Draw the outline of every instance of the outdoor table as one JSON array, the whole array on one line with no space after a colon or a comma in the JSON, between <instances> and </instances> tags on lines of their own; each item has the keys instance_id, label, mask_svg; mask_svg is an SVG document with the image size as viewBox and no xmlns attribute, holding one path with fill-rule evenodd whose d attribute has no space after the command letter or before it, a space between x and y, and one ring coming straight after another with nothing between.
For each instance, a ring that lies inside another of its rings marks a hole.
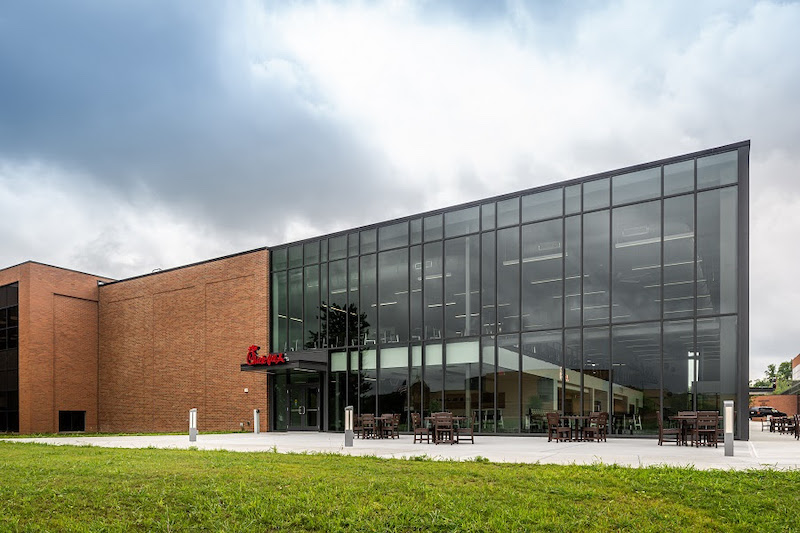
<instances>
[{"instance_id":1,"label":"outdoor table","mask_svg":"<svg viewBox=\"0 0 800 533\"><path fill-rule=\"evenodd\" d=\"M567 420L571 429L574 433L574 440L583 440L583 429L589 422L592 416L588 415L566 415L560 416L560 420L561 419Z\"/></svg>"},{"instance_id":2,"label":"outdoor table","mask_svg":"<svg viewBox=\"0 0 800 533\"><path fill-rule=\"evenodd\" d=\"M679 422L681 431L681 437L680 441L679 441L681 445L687 445L686 438L687 431L690 427L690 423L696 423L697 419L697 414L693 415L674 415L669 417L670 420Z\"/></svg>"}]
</instances>

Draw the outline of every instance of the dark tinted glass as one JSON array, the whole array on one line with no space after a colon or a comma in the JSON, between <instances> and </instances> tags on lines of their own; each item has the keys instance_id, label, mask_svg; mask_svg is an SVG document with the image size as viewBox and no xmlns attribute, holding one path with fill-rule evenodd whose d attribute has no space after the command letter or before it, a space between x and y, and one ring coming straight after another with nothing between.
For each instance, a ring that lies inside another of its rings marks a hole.
<instances>
[{"instance_id":1,"label":"dark tinted glass","mask_svg":"<svg viewBox=\"0 0 800 533\"><path fill-rule=\"evenodd\" d=\"M373 345L377 343L378 337L377 288L377 276L376 272L377 264L375 253L361 257L360 270L360 302L359 311L362 318L360 322L360 334L359 343L367 345Z\"/></svg>"},{"instance_id":2,"label":"dark tinted glass","mask_svg":"<svg viewBox=\"0 0 800 533\"><path fill-rule=\"evenodd\" d=\"M418 244L422 242L422 219L415 219L410 221L410 240L411 244Z\"/></svg>"},{"instance_id":3,"label":"dark tinted glass","mask_svg":"<svg viewBox=\"0 0 800 533\"><path fill-rule=\"evenodd\" d=\"M375 229L361 231L360 240L361 238L360 246L361 254L374 253L377 249L377 233Z\"/></svg>"},{"instance_id":4,"label":"dark tinted glass","mask_svg":"<svg viewBox=\"0 0 800 533\"><path fill-rule=\"evenodd\" d=\"M730 184L738 182L738 151L733 151L697 159L697 187L700 189Z\"/></svg>"},{"instance_id":5,"label":"dark tinted glass","mask_svg":"<svg viewBox=\"0 0 800 533\"><path fill-rule=\"evenodd\" d=\"M694 190L694 160L687 161L664 166L664 174L663 183L665 195L669 195L684 192L690 192Z\"/></svg>"},{"instance_id":6,"label":"dark tinted glass","mask_svg":"<svg viewBox=\"0 0 800 533\"><path fill-rule=\"evenodd\" d=\"M565 275L564 286L565 326L581 326L582 278L581 274L582 270L581 251L582 245L581 232L581 216L573 216L565 219L565 250L564 267Z\"/></svg>"},{"instance_id":7,"label":"dark tinted glass","mask_svg":"<svg viewBox=\"0 0 800 533\"><path fill-rule=\"evenodd\" d=\"M496 302L495 271L496 267L495 256L495 232L491 232L482 234L481 253L481 296L482 300L481 315L482 333L487 334L492 334L496 333Z\"/></svg>"},{"instance_id":8,"label":"dark tinted glass","mask_svg":"<svg viewBox=\"0 0 800 533\"><path fill-rule=\"evenodd\" d=\"M694 243L695 239L694 222L694 194L664 199L663 285L663 318L670 319L693 316L694 310Z\"/></svg>"},{"instance_id":9,"label":"dark tinted glass","mask_svg":"<svg viewBox=\"0 0 800 533\"><path fill-rule=\"evenodd\" d=\"M500 227L519 224L520 216L519 210L520 201L518 197L516 197L503 201L497 202L497 226Z\"/></svg>"},{"instance_id":10,"label":"dark tinted glass","mask_svg":"<svg viewBox=\"0 0 800 533\"><path fill-rule=\"evenodd\" d=\"M610 302L609 293L609 247L610 227L609 214L607 210L584 215L583 234L584 253L583 258L583 293L584 325L590 325L606 322L609 317L609 306Z\"/></svg>"},{"instance_id":11,"label":"dark tinted glass","mask_svg":"<svg viewBox=\"0 0 800 533\"><path fill-rule=\"evenodd\" d=\"M474 335L479 333L480 311L480 276L479 237L475 235L445 240L445 304L444 308L445 318L445 334L448 338Z\"/></svg>"},{"instance_id":12,"label":"dark tinted glass","mask_svg":"<svg viewBox=\"0 0 800 533\"><path fill-rule=\"evenodd\" d=\"M408 245L408 222L402 222L393 225L380 227L379 230L379 248L382 250L390 249Z\"/></svg>"},{"instance_id":13,"label":"dark tinted glass","mask_svg":"<svg viewBox=\"0 0 800 533\"><path fill-rule=\"evenodd\" d=\"M695 356L694 341L694 324L692 320L675 322L665 321L663 329L663 416L667 418L685 410L694 410L693 401L693 393L697 380L697 360Z\"/></svg>"},{"instance_id":14,"label":"dark tinted glass","mask_svg":"<svg viewBox=\"0 0 800 533\"><path fill-rule=\"evenodd\" d=\"M319 262L319 241L312 241L304 244L304 264L313 264Z\"/></svg>"},{"instance_id":15,"label":"dark tinted glass","mask_svg":"<svg viewBox=\"0 0 800 533\"><path fill-rule=\"evenodd\" d=\"M661 170L658 166L657 168L647 169L632 173L615 176L612 179L612 191L614 205L618 205L642 200L646 200L658 197L661 193Z\"/></svg>"},{"instance_id":16,"label":"dark tinted glass","mask_svg":"<svg viewBox=\"0 0 800 533\"><path fill-rule=\"evenodd\" d=\"M379 281L378 305L379 315L379 342L383 344L390 344L409 341L409 326L408 322L409 304L409 284L408 280L409 268L408 250L405 248L390 251L379 254L379 269L378 273ZM407 367L407 360L403 367Z\"/></svg>"},{"instance_id":17,"label":"dark tinted glass","mask_svg":"<svg viewBox=\"0 0 800 533\"><path fill-rule=\"evenodd\" d=\"M489 204L485 204L481 206L482 230L490 230L495 228L495 206L494 202Z\"/></svg>"},{"instance_id":18,"label":"dark tinted glass","mask_svg":"<svg viewBox=\"0 0 800 533\"><path fill-rule=\"evenodd\" d=\"M283 270L287 268L287 250L285 247L280 249L272 250L271 255L271 266L272 270Z\"/></svg>"},{"instance_id":19,"label":"dark tinted glass","mask_svg":"<svg viewBox=\"0 0 800 533\"><path fill-rule=\"evenodd\" d=\"M594 210L595 209L608 207L610 198L609 179L604 179L587 182L583 184L583 207L584 211Z\"/></svg>"},{"instance_id":20,"label":"dark tinted glass","mask_svg":"<svg viewBox=\"0 0 800 533\"><path fill-rule=\"evenodd\" d=\"M469 234L479 231L479 206L473 207L445 213L444 217L445 229L445 238Z\"/></svg>"},{"instance_id":21,"label":"dark tinted glass","mask_svg":"<svg viewBox=\"0 0 800 533\"><path fill-rule=\"evenodd\" d=\"M330 260L344 259L347 255L347 235L340 235L342 236L333 237L329 239L329 254Z\"/></svg>"},{"instance_id":22,"label":"dark tinted glass","mask_svg":"<svg viewBox=\"0 0 800 533\"><path fill-rule=\"evenodd\" d=\"M436 242L424 245L423 256L424 261L423 270L424 284L423 288L424 300L424 339L441 339L443 326L443 273L442 242Z\"/></svg>"},{"instance_id":23,"label":"dark tinted glass","mask_svg":"<svg viewBox=\"0 0 800 533\"><path fill-rule=\"evenodd\" d=\"M584 328L584 338L583 353L585 393L591 398L587 407L596 412L613 412L609 407L608 397L610 384L611 364L609 350L609 330L606 326L599 328Z\"/></svg>"},{"instance_id":24,"label":"dark tinted glass","mask_svg":"<svg viewBox=\"0 0 800 533\"><path fill-rule=\"evenodd\" d=\"M737 187L714 190L698 193L697 200L697 310L698 315L733 313L737 311Z\"/></svg>"},{"instance_id":25,"label":"dark tinted glass","mask_svg":"<svg viewBox=\"0 0 800 533\"><path fill-rule=\"evenodd\" d=\"M575 214L581 212L581 201L582 193L580 184L565 187L565 214Z\"/></svg>"},{"instance_id":26,"label":"dark tinted glass","mask_svg":"<svg viewBox=\"0 0 800 533\"><path fill-rule=\"evenodd\" d=\"M522 204L522 222L524 223L556 217L563 215L563 190L559 188L551 190L523 196L521 200Z\"/></svg>"},{"instance_id":27,"label":"dark tinted glass","mask_svg":"<svg viewBox=\"0 0 800 533\"><path fill-rule=\"evenodd\" d=\"M661 332L659 323L615 326L612 331L612 350L614 394L614 421L623 427L632 428L633 434L657 433L658 427L655 413L652 407L658 405L660 393L660 378L658 370L661 360L661 349L660 344Z\"/></svg>"},{"instance_id":28,"label":"dark tinted glass","mask_svg":"<svg viewBox=\"0 0 800 533\"><path fill-rule=\"evenodd\" d=\"M429 216L424 218L424 240L427 241L437 240L442 238L442 214Z\"/></svg>"},{"instance_id":29,"label":"dark tinted glass","mask_svg":"<svg viewBox=\"0 0 800 533\"><path fill-rule=\"evenodd\" d=\"M630 322L656 319L660 317L661 261L661 205L659 201L655 201L613 209L612 252L613 270L612 277L612 322Z\"/></svg>"},{"instance_id":30,"label":"dark tinted glass","mask_svg":"<svg viewBox=\"0 0 800 533\"><path fill-rule=\"evenodd\" d=\"M519 267L520 258L519 227L514 227L497 231L497 296L498 332L505 332L518 331L520 326L520 304Z\"/></svg>"},{"instance_id":31,"label":"dark tinted glass","mask_svg":"<svg viewBox=\"0 0 800 533\"><path fill-rule=\"evenodd\" d=\"M302 244L300 244L289 247L288 254L288 267L291 268L302 266L303 262L303 248Z\"/></svg>"},{"instance_id":32,"label":"dark tinted glass","mask_svg":"<svg viewBox=\"0 0 800 533\"><path fill-rule=\"evenodd\" d=\"M562 326L562 288L563 284L562 269L563 258L562 219L547 221L523 226L522 235L522 328L526 330L547 329Z\"/></svg>"}]
</instances>

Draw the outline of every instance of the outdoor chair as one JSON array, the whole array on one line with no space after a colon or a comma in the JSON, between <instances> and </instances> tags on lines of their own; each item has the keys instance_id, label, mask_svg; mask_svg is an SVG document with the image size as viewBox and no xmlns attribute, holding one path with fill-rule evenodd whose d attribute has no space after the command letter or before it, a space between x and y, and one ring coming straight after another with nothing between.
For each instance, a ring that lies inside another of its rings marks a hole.
<instances>
[{"instance_id":1,"label":"outdoor chair","mask_svg":"<svg viewBox=\"0 0 800 533\"><path fill-rule=\"evenodd\" d=\"M695 445L699 446L704 443L709 446L713 443L714 447L718 447L717 430L719 423L718 413L709 414L700 412L697 416L697 420L693 429L693 440Z\"/></svg>"},{"instance_id":2,"label":"outdoor chair","mask_svg":"<svg viewBox=\"0 0 800 533\"><path fill-rule=\"evenodd\" d=\"M399 438L399 414L386 414L381 417L381 425L380 429L382 438Z\"/></svg>"},{"instance_id":3,"label":"outdoor chair","mask_svg":"<svg viewBox=\"0 0 800 533\"><path fill-rule=\"evenodd\" d=\"M559 414L555 412L551 412L546 414L548 429L548 442L552 441L554 437L557 442L562 440L567 441L571 441L571 427L560 426L560 418Z\"/></svg>"},{"instance_id":4,"label":"outdoor chair","mask_svg":"<svg viewBox=\"0 0 800 533\"><path fill-rule=\"evenodd\" d=\"M363 433L362 416L360 415L356 415L354 421L354 425L353 429L354 431L354 435L358 438L363 438Z\"/></svg>"},{"instance_id":5,"label":"outdoor chair","mask_svg":"<svg viewBox=\"0 0 800 533\"><path fill-rule=\"evenodd\" d=\"M453 444L456 442L454 432L453 418L452 413L446 412L433 413L434 444L446 442Z\"/></svg>"},{"instance_id":6,"label":"outdoor chair","mask_svg":"<svg viewBox=\"0 0 800 533\"><path fill-rule=\"evenodd\" d=\"M471 443L474 443L474 427L477 422L477 411L472 411L472 416L461 422L459 422L455 429L456 441L458 442L469 439Z\"/></svg>"},{"instance_id":7,"label":"outdoor chair","mask_svg":"<svg viewBox=\"0 0 800 533\"><path fill-rule=\"evenodd\" d=\"M366 439L369 438L376 438L376 425L375 416L372 414L362 414L362 438Z\"/></svg>"},{"instance_id":8,"label":"outdoor chair","mask_svg":"<svg viewBox=\"0 0 800 533\"><path fill-rule=\"evenodd\" d=\"M659 433L659 438L658 445L662 445L664 441L664 437L666 436L675 435L676 444L680 445L682 437L681 434L682 432L680 428L664 427L663 415L660 410L657 413L657 417Z\"/></svg>"},{"instance_id":9,"label":"outdoor chair","mask_svg":"<svg viewBox=\"0 0 800 533\"><path fill-rule=\"evenodd\" d=\"M600 412L596 418L590 416L590 423L583 430L583 436L585 440L603 441L607 441L608 413L604 412Z\"/></svg>"},{"instance_id":10,"label":"outdoor chair","mask_svg":"<svg viewBox=\"0 0 800 533\"><path fill-rule=\"evenodd\" d=\"M411 413L413 430L414 432L414 438L413 442L416 443L417 442L422 443L423 436L426 440L426 442L430 443L430 432L429 428L423 425L422 420L420 413L413 412Z\"/></svg>"}]
</instances>

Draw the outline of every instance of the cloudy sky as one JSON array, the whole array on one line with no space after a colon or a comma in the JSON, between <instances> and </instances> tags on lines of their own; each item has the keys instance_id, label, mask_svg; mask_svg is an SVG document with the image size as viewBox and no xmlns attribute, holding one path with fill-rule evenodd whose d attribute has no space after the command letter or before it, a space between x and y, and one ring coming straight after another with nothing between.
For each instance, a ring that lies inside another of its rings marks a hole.
<instances>
[{"instance_id":1,"label":"cloudy sky","mask_svg":"<svg viewBox=\"0 0 800 533\"><path fill-rule=\"evenodd\" d=\"M0 268L33 260L117 278L280 243L738 141L751 139L751 377L759 377L768 363L788 360L800 351L800 289L796 280L800 249L800 4L787 1L661 1L487 2L482 0L351 2L50 1L11 1L0 7L0 201L4 230L0 239Z\"/></svg>"}]
</instances>

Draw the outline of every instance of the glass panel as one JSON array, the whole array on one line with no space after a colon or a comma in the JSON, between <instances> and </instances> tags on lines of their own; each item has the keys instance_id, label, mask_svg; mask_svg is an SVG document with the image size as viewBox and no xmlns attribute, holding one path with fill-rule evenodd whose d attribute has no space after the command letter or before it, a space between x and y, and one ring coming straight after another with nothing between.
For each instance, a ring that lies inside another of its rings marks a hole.
<instances>
[{"instance_id":1,"label":"glass panel","mask_svg":"<svg viewBox=\"0 0 800 533\"><path fill-rule=\"evenodd\" d=\"M697 159L697 188L700 189L736 183L738 180L738 151L734 151L705 157Z\"/></svg>"},{"instance_id":2,"label":"glass panel","mask_svg":"<svg viewBox=\"0 0 800 533\"><path fill-rule=\"evenodd\" d=\"M401 430L405 431L408 427L407 415L406 410L409 371L407 347L383 348L380 354L379 407L381 414L401 414Z\"/></svg>"},{"instance_id":3,"label":"glass panel","mask_svg":"<svg viewBox=\"0 0 800 533\"><path fill-rule=\"evenodd\" d=\"M584 344L583 351L585 402L590 407L583 412L607 412L611 414L608 402L611 363L609 352L609 330L606 326L599 328L584 328Z\"/></svg>"},{"instance_id":4,"label":"glass panel","mask_svg":"<svg viewBox=\"0 0 800 533\"><path fill-rule=\"evenodd\" d=\"M497 203L497 226L500 227L519 224L520 216L519 209L519 197L501 201Z\"/></svg>"},{"instance_id":5,"label":"glass panel","mask_svg":"<svg viewBox=\"0 0 800 533\"><path fill-rule=\"evenodd\" d=\"M631 434L658 433L656 413L659 407L661 358L660 333L660 324L651 324L615 326L612 331L612 351L614 394L614 419L617 425L623 432Z\"/></svg>"},{"instance_id":6,"label":"glass panel","mask_svg":"<svg viewBox=\"0 0 800 533\"><path fill-rule=\"evenodd\" d=\"M377 343L377 299L376 258L375 253L361 257L360 284L360 313L364 316L364 320L360 323L361 331L361 339L360 343L366 345L373 345Z\"/></svg>"},{"instance_id":7,"label":"glass panel","mask_svg":"<svg viewBox=\"0 0 800 533\"><path fill-rule=\"evenodd\" d=\"M320 271L320 288L319 295L320 301L317 308L319 309L320 332L319 345L322 348L327 348L329 344L327 335L328 329L327 319L328 309L327 301L328 291L328 263L323 263L319 265Z\"/></svg>"},{"instance_id":8,"label":"glass panel","mask_svg":"<svg viewBox=\"0 0 800 533\"><path fill-rule=\"evenodd\" d=\"M613 229L612 322L644 321L659 318L661 311L660 301L661 277L661 201L656 201L613 209Z\"/></svg>"},{"instance_id":9,"label":"glass panel","mask_svg":"<svg viewBox=\"0 0 800 533\"><path fill-rule=\"evenodd\" d=\"M271 429L278 431L286 431L288 421L287 416L288 412L287 393L287 378L288 374L276 374L273 378L273 391L275 391L272 399L273 403L271 410L273 413L273 424Z\"/></svg>"},{"instance_id":10,"label":"glass panel","mask_svg":"<svg viewBox=\"0 0 800 533\"><path fill-rule=\"evenodd\" d=\"M705 315L733 313L737 310L737 194L736 187L698 193L697 198L697 315Z\"/></svg>"},{"instance_id":11,"label":"glass panel","mask_svg":"<svg viewBox=\"0 0 800 533\"><path fill-rule=\"evenodd\" d=\"M445 295L444 299L445 327L445 334L447 338L468 336L478 334L480 330L479 326L480 316L480 292L479 249L477 236L468 236L445 241Z\"/></svg>"},{"instance_id":12,"label":"glass panel","mask_svg":"<svg viewBox=\"0 0 800 533\"><path fill-rule=\"evenodd\" d=\"M519 252L519 227L508 228L497 232L497 298L498 332L509 332L519 330L520 322Z\"/></svg>"},{"instance_id":13,"label":"glass panel","mask_svg":"<svg viewBox=\"0 0 800 533\"><path fill-rule=\"evenodd\" d=\"M547 433L546 413L558 411L561 404L561 393L563 370L562 330L533 333L526 333L522 335L522 406L523 410L522 431L532 433Z\"/></svg>"},{"instance_id":14,"label":"glass panel","mask_svg":"<svg viewBox=\"0 0 800 533\"><path fill-rule=\"evenodd\" d=\"M288 350L288 328L287 289L287 273L284 271L275 273L272 276L271 296L272 300L271 310L272 318L271 336L273 352L284 352Z\"/></svg>"},{"instance_id":15,"label":"glass panel","mask_svg":"<svg viewBox=\"0 0 800 533\"><path fill-rule=\"evenodd\" d=\"M319 241L312 241L304 244L304 264L313 264L319 262Z\"/></svg>"},{"instance_id":16,"label":"glass panel","mask_svg":"<svg viewBox=\"0 0 800 533\"><path fill-rule=\"evenodd\" d=\"M287 265L287 248L282 248L280 249L272 250L271 257L271 266L272 270L282 270L286 269Z\"/></svg>"},{"instance_id":17,"label":"glass panel","mask_svg":"<svg viewBox=\"0 0 800 533\"><path fill-rule=\"evenodd\" d=\"M583 286L584 324L588 325L607 322L609 317L609 256L610 224L608 211L602 211L584 215L584 227Z\"/></svg>"},{"instance_id":18,"label":"glass panel","mask_svg":"<svg viewBox=\"0 0 800 533\"><path fill-rule=\"evenodd\" d=\"M362 414L359 397L359 389L360 377L359 369L360 365L359 358L359 353L357 349L352 349L349 351L350 367L348 375L347 392L347 405L352 405L357 414Z\"/></svg>"},{"instance_id":19,"label":"glass panel","mask_svg":"<svg viewBox=\"0 0 800 533\"><path fill-rule=\"evenodd\" d=\"M424 367L424 398L427 403L424 415L428 416L432 413L437 412L441 412L443 408L442 400L443 384L443 368L442 345L438 344L436 345L427 345L424 349L425 358Z\"/></svg>"},{"instance_id":20,"label":"glass panel","mask_svg":"<svg viewBox=\"0 0 800 533\"><path fill-rule=\"evenodd\" d=\"M463 423L472 424L472 412L478 410L478 400L480 375L479 354L479 342L475 341L458 341L446 343L445 409L451 412L456 416L463 416L468 419Z\"/></svg>"},{"instance_id":21,"label":"glass panel","mask_svg":"<svg viewBox=\"0 0 800 533\"><path fill-rule=\"evenodd\" d=\"M424 218L424 240L427 241L438 240L442 238L442 214L432 215Z\"/></svg>"},{"instance_id":22,"label":"glass panel","mask_svg":"<svg viewBox=\"0 0 800 533\"><path fill-rule=\"evenodd\" d=\"M408 250L404 248L379 254L379 340L382 344L402 342L407 342L409 338L408 323L409 318L408 289Z\"/></svg>"},{"instance_id":23,"label":"glass panel","mask_svg":"<svg viewBox=\"0 0 800 533\"><path fill-rule=\"evenodd\" d=\"M489 204L485 204L481 206L481 223L483 231L495 229L495 206L494 202Z\"/></svg>"},{"instance_id":24,"label":"glass panel","mask_svg":"<svg viewBox=\"0 0 800 533\"><path fill-rule=\"evenodd\" d=\"M443 287L442 252L442 242L425 244L423 253L424 259L424 320L425 328L424 339L442 339L443 316L442 303Z\"/></svg>"},{"instance_id":25,"label":"glass panel","mask_svg":"<svg viewBox=\"0 0 800 533\"><path fill-rule=\"evenodd\" d=\"M410 240L411 244L418 244L422 242L422 219L415 219L410 221Z\"/></svg>"},{"instance_id":26,"label":"glass panel","mask_svg":"<svg viewBox=\"0 0 800 533\"><path fill-rule=\"evenodd\" d=\"M498 350L497 354L498 360L496 377L497 397L496 422L498 432L513 433L520 432L520 406L519 381L520 377L519 354L519 338L517 334L498 336ZM492 412L488 413L490 420L492 417Z\"/></svg>"},{"instance_id":27,"label":"glass panel","mask_svg":"<svg viewBox=\"0 0 800 533\"><path fill-rule=\"evenodd\" d=\"M377 396L377 353L375 349L365 349L361 351L360 387L359 393L361 413L367 413L376 414L377 404L376 400Z\"/></svg>"},{"instance_id":28,"label":"glass panel","mask_svg":"<svg viewBox=\"0 0 800 533\"><path fill-rule=\"evenodd\" d=\"M340 260L329 263L329 289L327 335L331 347L345 346L347 341L348 321L347 288L347 260ZM357 306L353 305L349 308L354 312L357 312ZM356 329L358 324L357 320L353 320L352 324ZM357 328L354 333L357 337Z\"/></svg>"},{"instance_id":29,"label":"glass panel","mask_svg":"<svg viewBox=\"0 0 800 533\"><path fill-rule=\"evenodd\" d=\"M304 324L305 348L322 348L319 326L319 311L320 307L319 288L319 266L315 266L305 267L305 277L304 281L305 285L304 296Z\"/></svg>"},{"instance_id":30,"label":"glass panel","mask_svg":"<svg viewBox=\"0 0 800 533\"><path fill-rule=\"evenodd\" d=\"M563 278L562 269L563 257L562 234L562 218L523 226L522 236L522 327L527 330L552 328L562 326L562 292Z\"/></svg>"},{"instance_id":31,"label":"glass panel","mask_svg":"<svg viewBox=\"0 0 800 533\"><path fill-rule=\"evenodd\" d=\"M694 160L691 160L664 166L664 176L663 181L664 195L669 195L684 192L690 192L694 190Z\"/></svg>"},{"instance_id":32,"label":"glass panel","mask_svg":"<svg viewBox=\"0 0 800 533\"><path fill-rule=\"evenodd\" d=\"M320 241L320 261L325 263L328 259L328 239L324 239Z\"/></svg>"},{"instance_id":33,"label":"glass panel","mask_svg":"<svg viewBox=\"0 0 800 533\"><path fill-rule=\"evenodd\" d=\"M583 388L583 376L584 368L581 341L581 329L567 329L565 333L565 366L566 370L565 383L565 393L564 412L586 415L593 411L593 393L587 388Z\"/></svg>"},{"instance_id":34,"label":"glass panel","mask_svg":"<svg viewBox=\"0 0 800 533\"><path fill-rule=\"evenodd\" d=\"M495 261L495 236L494 232L482 234L481 275L481 287L482 309L481 320L483 334L492 334L496 333L497 325L496 312Z\"/></svg>"},{"instance_id":35,"label":"glass panel","mask_svg":"<svg viewBox=\"0 0 800 533\"><path fill-rule=\"evenodd\" d=\"M422 346L411 346L411 352L412 358L410 372L410 404L412 412L423 413L423 394L422 359Z\"/></svg>"},{"instance_id":36,"label":"glass panel","mask_svg":"<svg viewBox=\"0 0 800 533\"><path fill-rule=\"evenodd\" d=\"M352 258L348 260L348 295L349 293L347 313L349 345L358 345L363 337L359 332L367 328L366 319L366 314L360 306L359 291L359 263L358 258Z\"/></svg>"},{"instance_id":37,"label":"glass panel","mask_svg":"<svg viewBox=\"0 0 800 533\"><path fill-rule=\"evenodd\" d=\"M495 431L495 406L494 402L496 378L495 361L495 337L481 337L481 357L482 361L481 372L481 392L480 409L481 431L490 433Z\"/></svg>"},{"instance_id":38,"label":"glass panel","mask_svg":"<svg viewBox=\"0 0 800 533\"><path fill-rule=\"evenodd\" d=\"M656 167L622 175L614 176L612 180L613 203L616 205L655 198L661 195L661 167Z\"/></svg>"},{"instance_id":39,"label":"glass panel","mask_svg":"<svg viewBox=\"0 0 800 533\"><path fill-rule=\"evenodd\" d=\"M353 233L348 235L348 255L351 257L357 256L359 253L359 233Z\"/></svg>"},{"instance_id":40,"label":"glass panel","mask_svg":"<svg viewBox=\"0 0 800 533\"><path fill-rule=\"evenodd\" d=\"M365 254L374 253L377 249L377 233L375 229L371 229L362 231L360 237L361 242L360 245L361 254Z\"/></svg>"},{"instance_id":41,"label":"glass panel","mask_svg":"<svg viewBox=\"0 0 800 533\"><path fill-rule=\"evenodd\" d=\"M444 232L446 238L474 233L479 231L479 206L444 213L444 219L445 227Z\"/></svg>"},{"instance_id":42,"label":"glass panel","mask_svg":"<svg viewBox=\"0 0 800 533\"><path fill-rule=\"evenodd\" d=\"M522 196L522 222L524 223L562 216L563 212L563 189L559 188L551 190Z\"/></svg>"},{"instance_id":43,"label":"glass panel","mask_svg":"<svg viewBox=\"0 0 800 533\"><path fill-rule=\"evenodd\" d=\"M694 324L692 320L676 322L664 322L663 343L663 398L662 413L665 419L684 410L694 410L693 403L693 390L695 386L697 371L697 366L694 345Z\"/></svg>"},{"instance_id":44,"label":"glass panel","mask_svg":"<svg viewBox=\"0 0 800 533\"><path fill-rule=\"evenodd\" d=\"M380 227L379 230L379 246L380 250L385 250L408 245L408 222L402 222L393 225Z\"/></svg>"},{"instance_id":45,"label":"glass panel","mask_svg":"<svg viewBox=\"0 0 800 533\"><path fill-rule=\"evenodd\" d=\"M569 215L579 213L581 210L581 201L582 193L580 184L565 187L565 214Z\"/></svg>"},{"instance_id":46,"label":"glass panel","mask_svg":"<svg viewBox=\"0 0 800 533\"><path fill-rule=\"evenodd\" d=\"M582 271L581 216L565 218L565 247L564 269L565 275L564 286L565 326L580 326L582 313L581 303L582 299L581 295L582 289Z\"/></svg>"},{"instance_id":47,"label":"glass panel","mask_svg":"<svg viewBox=\"0 0 800 533\"><path fill-rule=\"evenodd\" d=\"M410 263L412 267L410 278L410 337L412 341L418 341L422 340L423 332L423 315L422 292L422 250L420 246L414 246L410 248Z\"/></svg>"},{"instance_id":48,"label":"glass panel","mask_svg":"<svg viewBox=\"0 0 800 533\"><path fill-rule=\"evenodd\" d=\"M288 250L288 267L291 268L298 267L302 266L303 262L303 248L301 244L297 244L299 245L291 246Z\"/></svg>"},{"instance_id":49,"label":"glass panel","mask_svg":"<svg viewBox=\"0 0 800 533\"><path fill-rule=\"evenodd\" d=\"M583 183L583 209L586 211L608 207L610 199L609 178L599 180L591 181Z\"/></svg>"},{"instance_id":50,"label":"glass panel","mask_svg":"<svg viewBox=\"0 0 800 533\"><path fill-rule=\"evenodd\" d=\"M303 323L303 272L302 268L297 268L289 271L288 282L288 310L289 326L288 351L302 350L304 344Z\"/></svg>"},{"instance_id":51,"label":"glass panel","mask_svg":"<svg viewBox=\"0 0 800 533\"><path fill-rule=\"evenodd\" d=\"M688 317L694 316L694 244L695 240L694 223L694 194L664 199L664 239L663 248L664 252L663 283L663 315L665 319Z\"/></svg>"},{"instance_id":52,"label":"glass panel","mask_svg":"<svg viewBox=\"0 0 800 533\"><path fill-rule=\"evenodd\" d=\"M329 239L329 255L331 261L345 258L347 255L347 235L342 235L337 237L333 237Z\"/></svg>"},{"instance_id":53,"label":"glass panel","mask_svg":"<svg viewBox=\"0 0 800 533\"><path fill-rule=\"evenodd\" d=\"M697 403L697 410L712 410L722 412L722 402L726 399L734 400L736 391L737 353L737 334L736 330L737 320L735 316L723 317L697 320L696 354L697 360L697 381L696 385Z\"/></svg>"}]
</instances>

